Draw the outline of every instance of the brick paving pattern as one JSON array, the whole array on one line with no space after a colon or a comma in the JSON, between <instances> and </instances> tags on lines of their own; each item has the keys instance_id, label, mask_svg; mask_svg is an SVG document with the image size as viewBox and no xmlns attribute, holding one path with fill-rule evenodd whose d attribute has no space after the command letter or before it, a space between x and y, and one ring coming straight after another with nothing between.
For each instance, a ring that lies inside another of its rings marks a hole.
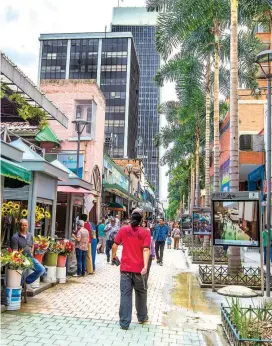
<instances>
[{"instance_id":1,"label":"brick paving pattern","mask_svg":"<svg viewBox=\"0 0 272 346\"><path fill-rule=\"evenodd\" d=\"M90 275L84 278L70 278L66 284L60 284L28 300L28 304L22 304L22 310L14 312L7 312L2 315L2 323L1 345L18 345L22 346L43 345L118 345L126 346L141 345L187 345L202 346L214 344L207 340L204 333L197 329L197 323L202 320L203 324L208 324L211 331L209 335L215 335L216 323L207 315L200 317L185 309L175 306L172 301L170 292L174 285L175 276L186 269L184 257L181 251L166 250L164 266L162 268L153 261L148 287L148 300L149 322L143 325L138 324L135 309L133 313L133 320L129 330L125 331L120 329L118 320L119 298L119 268L106 263L105 255L97 255L97 271L95 275ZM189 318L197 320L196 324L185 323L181 316L186 318L186 322ZM221 345L216 339L214 345Z\"/></svg>"}]
</instances>

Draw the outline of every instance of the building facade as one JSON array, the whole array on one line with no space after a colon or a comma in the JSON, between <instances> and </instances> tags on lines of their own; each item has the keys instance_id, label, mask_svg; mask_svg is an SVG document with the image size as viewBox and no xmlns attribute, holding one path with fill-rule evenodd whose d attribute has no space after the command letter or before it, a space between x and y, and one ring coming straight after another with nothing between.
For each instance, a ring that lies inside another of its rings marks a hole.
<instances>
[{"instance_id":1,"label":"building facade","mask_svg":"<svg viewBox=\"0 0 272 346\"><path fill-rule=\"evenodd\" d=\"M104 142L105 107L105 98L95 81L80 80L53 80L42 80L40 86L42 91L47 95L48 99L55 103L59 109L63 111L69 119L67 130L58 124L50 125L60 142L59 146L54 146L50 148L46 148L47 157L50 161L57 160L72 172L76 174L77 152L77 144L78 140L76 128L73 121L77 119L91 121L83 130L80 139L79 178L90 183L92 187L91 192L88 196L90 207L87 211L90 212L90 219L95 222L99 221L102 191L103 150Z\"/></svg>"},{"instance_id":2,"label":"building facade","mask_svg":"<svg viewBox=\"0 0 272 346\"><path fill-rule=\"evenodd\" d=\"M63 34L40 34L39 83L46 80L68 79L77 80L95 80L105 96L106 100L106 105L105 126L104 130L105 136L105 151L110 157L120 158L124 157L135 158L137 154L137 149L136 145L137 139L138 115L139 65L133 42L133 38L131 33L85 33Z\"/></svg>"},{"instance_id":3,"label":"building facade","mask_svg":"<svg viewBox=\"0 0 272 346\"><path fill-rule=\"evenodd\" d=\"M160 88L157 87L154 81L154 78L160 67L160 58L156 48L155 39L156 31L155 27L157 15L156 11L149 13L145 7L119 7L113 9L112 32L131 32L133 36L137 55L139 60L140 68L139 112L138 133L138 153L137 157L143 160L147 177L151 184L155 187L157 196L159 196L159 149L153 145L154 136L159 132L159 119L158 108L160 101Z\"/></svg>"}]
</instances>

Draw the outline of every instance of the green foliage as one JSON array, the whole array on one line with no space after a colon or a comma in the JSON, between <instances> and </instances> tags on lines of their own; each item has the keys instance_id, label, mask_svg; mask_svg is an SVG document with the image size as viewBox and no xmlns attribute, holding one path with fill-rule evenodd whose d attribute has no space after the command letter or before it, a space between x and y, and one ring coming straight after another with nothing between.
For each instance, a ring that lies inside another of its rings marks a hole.
<instances>
[{"instance_id":1,"label":"green foliage","mask_svg":"<svg viewBox=\"0 0 272 346\"><path fill-rule=\"evenodd\" d=\"M10 92L6 85L2 84L1 87L1 91L0 98L6 98L10 101L16 104L17 110L19 116L26 121L28 121L30 125L37 126L41 129L45 127L48 123L46 113L41 109L37 107L35 107L27 103L27 102L23 97L18 94Z\"/></svg>"}]
</instances>

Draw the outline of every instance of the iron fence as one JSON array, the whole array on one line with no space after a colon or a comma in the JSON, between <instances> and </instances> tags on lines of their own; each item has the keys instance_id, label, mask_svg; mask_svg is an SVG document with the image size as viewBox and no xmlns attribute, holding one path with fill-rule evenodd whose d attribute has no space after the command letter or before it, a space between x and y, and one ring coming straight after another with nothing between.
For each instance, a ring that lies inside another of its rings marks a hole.
<instances>
[{"instance_id":1,"label":"iron fence","mask_svg":"<svg viewBox=\"0 0 272 346\"><path fill-rule=\"evenodd\" d=\"M259 268L246 267L242 267L241 271L237 273L233 274L229 272L228 266L215 266L214 273L216 274L214 275L215 285L219 286L234 285L240 285L249 287L255 289L261 289L261 269ZM212 284L212 265L207 265L203 266L199 265L199 276L203 284Z\"/></svg>"},{"instance_id":2,"label":"iron fence","mask_svg":"<svg viewBox=\"0 0 272 346\"><path fill-rule=\"evenodd\" d=\"M230 314L230 307L221 306L221 318L223 329L229 341L232 346L267 346L272 345L272 339L255 339L243 338L240 333L236 325L232 322ZM255 316L255 322L258 318L260 311L264 311L264 309L255 309L251 307L246 308L241 308L243 318L246 315L250 319ZM272 311L266 310L265 312L268 316L271 321L272 318Z\"/></svg>"}]
</instances>

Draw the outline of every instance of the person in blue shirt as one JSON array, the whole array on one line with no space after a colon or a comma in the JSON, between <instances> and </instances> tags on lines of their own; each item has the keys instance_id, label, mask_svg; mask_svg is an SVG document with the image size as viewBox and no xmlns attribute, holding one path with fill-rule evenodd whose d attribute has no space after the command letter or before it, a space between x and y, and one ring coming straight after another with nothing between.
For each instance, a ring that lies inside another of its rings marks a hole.
<instances>
[{"instance_id":1,"label":"person in blue shirt","mask_svg":"<svg viewBox=\"0 0 272 346\"><path fill-rule=\"evenodd\" d=\"M163 263L163 255L165 244L166 239L168 234L168 227L165 223L164 218L160 218L159 220L159 224L155 226L153 236L154 241L155 239L155 249L157 261L157 264L161 265L162 267Z\"/></svg>"}]
</instances>

